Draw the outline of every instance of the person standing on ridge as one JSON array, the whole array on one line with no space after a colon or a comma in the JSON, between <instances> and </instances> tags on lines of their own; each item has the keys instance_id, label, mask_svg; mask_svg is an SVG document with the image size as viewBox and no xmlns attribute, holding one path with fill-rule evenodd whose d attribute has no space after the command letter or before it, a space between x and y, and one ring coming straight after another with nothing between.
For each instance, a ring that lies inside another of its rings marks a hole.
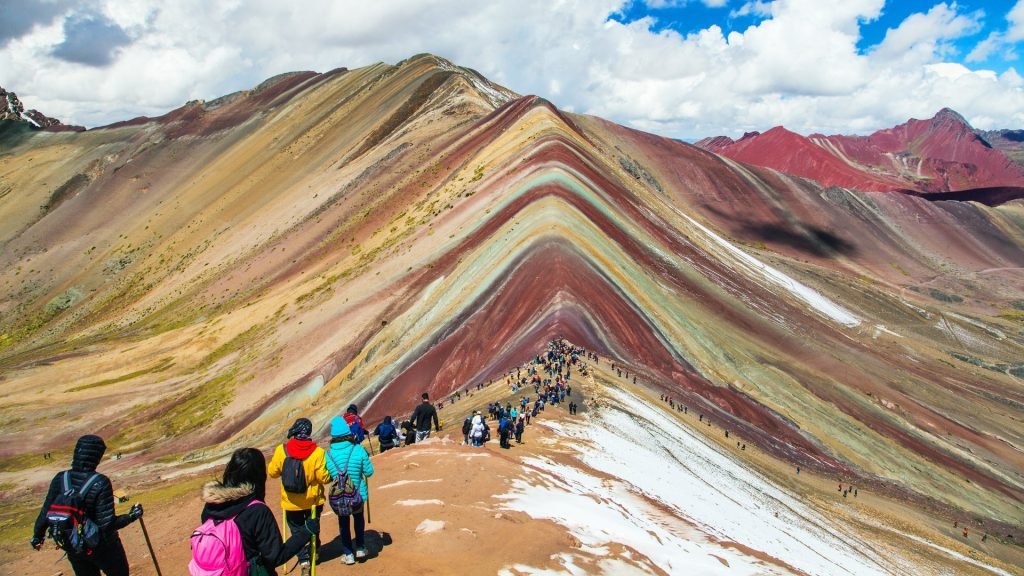
<instances>
[{"instance_id":1,"label":"person standing on ridge","mask_svg":"<svg viewBox=\"0 0 1024 576\"><path fill-rule=\"evenodd\" d=\"M93 547L77 552L71 549L68 541L62 546L75 574L79 576L99 576L100 572L108 576L128 576L129 566L124 549L117 531L143 516L142 504L133 505L128 514L116 515L111 481L104 475L96 472L106 448L104 441L97 435L85 435L78 439L73 454L71 469L57 474L52 480L42 507L35 523L31 546L38 551L42 548L48 525L52 527L48 518L51 506L64 493L73 490L78 494L85 521L97 529L98 540ZM51 536L65 540L51 529Z\"/></svg>"},{"instance_id":2,"label":"person standing on ridge","mask_svg":"<svg viewBox=\"0 0 1024 576\"><path fill-rule=\"evenodd\" d=\"M358 414L358 409L356 404L350 404L343 416L350 429L355 441L361 444L364 440L366 431L361 418Z\"/></svg>"},{"instance_id":3,"label":"person standing on ridge","mask_svg":"<svg viewBox=\"0 0 1024 576\"><path fill-rule=\"evenodd\" d=\"M345 514L336 509L339 521L339 532L343 548L342 561L346 564L350 565L367 556L364 536L365 528L364 512L365 504L368 500L368 489L365 479L373 476L374 470L368 454L361 444L357 443L344 418L336 416L331 423L331 441L326 464L328 472L335 482L341 481L343 473L350 479L353 487L359 491L362 501L350 514ZM355 534L354 543L350 529L350 516Z\"/></svg>"},{"instance_id":4,"label":"person standing on ridge","mask_svg":"<svg viewBox=\"0 0 1024 576\"><path fill-rule=\"evenodd\" d=\"M437 412L434 406L430 404L428 393L424 392L421 396L422 400L421 404L417 406L412 415L411 419L416 430L416 441L417 443L429 438L431 430L431 420L433 423L434 430L440 432L440 427Z\"/></svg>"},{"instance_id":5,"label":"person standing on ridge","mask_svg":"<svg viewBox=\"0 0 1024 576\"><path fill-rule=\"evenodd\" d=\"M393 421L391 416L386 416L382 422L374 429L374 434L378 436L378 439L381 453L395 447L399 446L400 442L398 431Z\"/></svg>"},{"instance_id":6,"label":"person standing on ridge","mask_svg":"<svg viewBox=\"0 0 1024 576\"><path fill-rule=\"evenodd\" d=\"M326 467L324 451L311 439L312 429L312 422L305 418L298 418L288 431L286 443L278 445L268 466L268 476L282 479L281 500L290 534L302 533L310 518L312 509L316 506L316 516L320 517L325 502L324 485L331 481ZM311 548L307 545L299 551L298 556L302 571L302 576L308 576L310 569ZM313 537L319 546L318 535Z\"/></svg>"},{"instance_id":7,"label":"person standing on ridge","mask_svg":"<svg viewBox=\"0 0 1024 576\"><path fill-rule=\"evenodd\" d=\"M255 448L240 448L233 453L224 471L222 480L206 483L202 489L202 498L204 505L201 515L203 524L212 518L215 522L234 521L238 528L245 559L250 566L249 574L275 575L275 567L284 564L308 544L313 535L319 533L319 519L307 519L302 531L294 531L289 539L284 543L273 512L264 502L266 488L267 464L263 453Z\"/></svg>"}]
</instances>

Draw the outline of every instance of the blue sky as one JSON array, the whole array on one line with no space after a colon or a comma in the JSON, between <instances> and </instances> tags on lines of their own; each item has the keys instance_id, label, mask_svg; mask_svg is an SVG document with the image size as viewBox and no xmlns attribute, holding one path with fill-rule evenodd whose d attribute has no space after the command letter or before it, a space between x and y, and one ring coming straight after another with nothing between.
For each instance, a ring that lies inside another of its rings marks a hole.
<instances>
[{"instance_id":1,"label":"blue sky","mask_svg":"<svg viewBox=\"0 0 1024 576\"><path fill-rule=\"evenodd\" d=\"M780 125L801 133L867 133L952 107L978 128L1024 128L1024 66L1018 57L1024 40L1024 0L507 0L307 0L297 3L274 0L237 0L211 3L206 0L29 0L7 4L0 12L0 86L17 92L27 106L70 122L96 126L141 115L159 115L194 99L208 100L253 86L281 72L395 63L417 53L430 52L477 71L516 92L544 96L566 111L596 115L640 129L685 140L720 134L735 136Z\"/></svg>"},{"instance_id":2,"label":"blue sky","mask_svg":"<svg viewBox=\"0 0 1024 576\"><path fill-rule=\"evenodd\" d=\"M764 21L771 15L751 10L758 3L745 0L722 0L707 2L696 0L677 2L648 2L637 0L629 3L621 10L609 15L609 19L626 24L646 18L655 20L649 28L655 32L672 30L684 35L698 32L716 24L727 34L733 31L741 32ZM1015 4L1016 0L963 0L951 3L963 14L978 14L981 25L977 31L951 41L951 60L963 63L976 45L994 32L1005 32L1008 26L1005 16ZM889 30L896 27L912 14L926 12L940 2L929 0L887 0L879 17L862 21L860 28L860 40L857 45L862 54L882 42ZM1020 64L1011 50L1009 59L1005 51L992 53L986 58L970 62L971 66L990 69L1002 74L1011 66Z\"/></svg>"}]
</instances>

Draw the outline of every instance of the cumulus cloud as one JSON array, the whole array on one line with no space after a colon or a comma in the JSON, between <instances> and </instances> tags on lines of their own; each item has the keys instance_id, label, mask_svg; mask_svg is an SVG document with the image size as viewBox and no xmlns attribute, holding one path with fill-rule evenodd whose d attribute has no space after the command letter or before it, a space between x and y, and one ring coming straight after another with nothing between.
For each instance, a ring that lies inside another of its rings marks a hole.
<instances>
[{"instance_id":1,"label":"cumulus cloud","mask_svg":"<svg viewBox=\"0 0 1024 576\"><path fill-rule=\"evenodd\" d=\"M59 15L70 7L71 2L62 0L44 0L36 2L6 3L0 8L0 46L4 46L12 40L22 37L38 25L52 23Z\"/></svg>"},{"instance_id":2,"label":"cumulus cloud","mask_svg":"<svg viewBox=\"0 0 1024 576\"><path fill-rule=\"evenodd\" d=\"M900 57L928 61L943 53L950 51L947 41L976 33L981 29L984 12L979 10L968 14L959 14L956 4L950 5L942 3L934 6L926 13L916 13L908 17L896 28L888 30L882 42L875 51L876 55L885 59Z\"/></svg>"},{"instance_id":3,"label":"cumulus cloud","mask_svg":"<svg viewBox=\"0 0 1024 576\"><path fill-rule=\"evenodd\" d=\"M730 17L735 18L740 17L753 16L765 17L771 15L771 1L756 0L746 2L740 7L730 11Z\"/></svg>"},{"instance_id":4,"label":"cumulus cloud","mask_svg":"<svg viewBox=\"0 0 1024 576\"><path fill-rule=\"evenodd\" d=\"M1008 25L1005 31L993 31L983 40L978 43L966 57L966 62L982 62L996 54L1000 54L1005 61L1013 61L1018 59L1013 45L1024 40L1024 0L1018 0L1005 17Z\"/></svg>"},{"instance_id":5,"label":"cumulus cloud","mask_svg":"<svg viewBox=\"0 0 1024 576\"><path fill-rule=\"evenodd\" d=\"M663 8L684 6L692 0L643 0L646 6L657 9ZM726 6L730 0L700 0L701 3L710 8L718 8Z\"/></svg>"},{"instance_id":6,"label":"cumulus cloud","mask_svg":"<svg viewBox=\"0 0 1024 576\"><path fill-rule=\"evenodd\" d=\"M53 48L51 55L70 62L94 66L104 66L112 61L118 48L129 44L131 40L127 33L118 25L102 15L86 14L72 16L64 20L64 40Z\"/></svg>"},{"instance_id":7,"label":"cumulus cloud","mask_svg":"<svg viewBox=\"0 0 1024 576\"><path fill-rule=\"evenodd\" d=\"M1007 15L1007 19L1009 26L1006 35L1007 42L1019 42L1024 40L1024 0L1019 0Z\"/></svg>"},{"instance_id":8,"label":"cumulus cloud","mask_svg":"<svg viewBox=\"0 0 1024 576\"><path fill-rule=\"evenodd\" d=\"M885 0L788 0L737 2L733 5L766 18L744 30L726 33L717 25L685 35L660 26L650 17L624 23L608 17L624 10L629 0L524 0L480 3L469 0L394 0L387 2L237 0L230 2L136 0L132 2L95 0L92 11L131 39L113 37L87 64L60 58L53 51L70 39L67 22L80 10L42 21L0 49L0 84L17 91L29 105L60 118L94 126L143 114L157 115L192 99L207 99L254 86L266 78L285 71L358 67L381 61L393 63L420 52L434 52L521 93L545 95L561 107L675 137L688 138L766 129L779 124L800 132L861 133L902 122L911 117L929 117L944 106L952 107L982 128L1024 126L1024 95L1017 72L999 74L967 68L950 69L949 42L977 30L980 15L950 3L938 3L894 26L879 45L866 51L859 47L861 25L881 15Z\"/></svg>"}]
</instances>

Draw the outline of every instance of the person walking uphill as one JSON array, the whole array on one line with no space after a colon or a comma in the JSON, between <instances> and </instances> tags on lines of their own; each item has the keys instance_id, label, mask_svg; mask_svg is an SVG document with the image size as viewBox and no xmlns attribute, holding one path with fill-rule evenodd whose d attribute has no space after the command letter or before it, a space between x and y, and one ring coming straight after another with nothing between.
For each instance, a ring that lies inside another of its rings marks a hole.
<instances>
[{"instance_id":1,"label":"person walking uphill","mask_svg":"<svg viewBox=\"0 0 1024 576\"><path fill-rule=\"evenodd\" d=\"M302 530L294 531L288 541L284 542L273 513L264 502L268 464L262 452L254 448L241 448L234 452L225 469L221 480L207 483L202 488L203 509L201 515L202 524L193 534L191 540L193 559L189 566L190 573L197 574L217 573L217 569L247 567L245 574L276 575L275 568L287 562L306 546L314 535L319 533L319 519L307 519ZM241 551L225 549L224 539L217 533L227 528L222 523L234 521L241 540Z\"/></svg>"},{"instance_id":2,"label":"person walking uphill","mask_svg":"<svg viewBox=\"0 0 1024 576\"><path fill-rule=\"evenodd\" d=\"M421 396L422 400L421 404L416 407L411 418L416 430L416 442L420 442L430 436L431 420L432 420L435 431L440 431L439 421L436 409L430 404L428 395L425 391Z\"/></svg>"},{"instance_id":3,"label":"person walking uphill","mask_svg":"<svg viewBox=\"0 0 1024 576\"><path fill-rule=\"evenodd\" d=\"M331 443L327 455L327 469L335 484L331 490L331 504L339 519L339 533L342 541L343 551L342 559L345 564L354 564L357 558L365 558L367 554L364 537L365 525L364 514L365 504L368 500L368 489L365 479L373 475L374 469L369 457L362 445L357 443L345 419L341 417L335 417L331 424ZM354 547L350 526L350 517L355 534ZM354 497L357 492L358 498Z\"/></svg>"},{"instance_id":4,"label":"person walking uphill","mask_svg":"<svg viewBox=\"0 0 1024 576\"><path fill-rule=\"evenodd\" d=\"M311 511L315 505L318 518L321 514L325 500L324 487L330 480L325 464L325 453L310 437L312 433L312 423L307 418L298 418L288 432L288 441L276 448L267 470L270 477L282 479L281 499L287 523L291 534L301 533L311 515ZM302 569L302 576L307 576L310 569L310 549L308 545L301 549L297 555ZM319 544L318 535L313 538Z\"/></svg>"},{"instance_id":5,"label":"person walking uphill","mask_svg":"<svg viewBox=\"0 0 1024 576\"><path fill-rule=\"evenodd\" d=\"M107 447L100 436L86 435L78 438L73 455L71 469L56 475L51 482L42 507L35 523L31 546L37 550L41 549L47 532L65 552L76 576L98 576L102 573L108 576L125 576L129 574L129 567L125 552L117 531L141 517L144 513L141 504L133 505L128 514L115 515L114 500L111 482L105 475L95 472ZM74 523L83 526L83 538L72 537ZM82 511L80 518L71 508Z\"/></svg>"}]
</instances>

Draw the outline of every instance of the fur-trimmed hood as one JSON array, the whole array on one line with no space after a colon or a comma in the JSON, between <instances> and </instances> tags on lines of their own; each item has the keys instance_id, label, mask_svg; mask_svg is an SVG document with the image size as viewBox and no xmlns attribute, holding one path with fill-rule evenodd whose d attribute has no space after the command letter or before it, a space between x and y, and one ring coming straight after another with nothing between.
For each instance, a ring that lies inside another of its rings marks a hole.
<instances>
[{"instance_id":1,"label":"fur-trimmed hood","mask_svg":"<svg viewBox=\"0 0 1024 576\"><path fill-rule=\"evenodd\" d=\"M202 499L205 503L212 504L222 504L247 497L254 493L254 487L250 484L245 484L235 487L229 487L224 485L218 481L213 481L205 484L202 489Z\"/></svg>"},{"instance_id":2,"label":"fur-trimmed hood","mask_svg":"<svg viewBox=\"0 0 1024 576\"><path fill-rule=\"evenodd\" d=\"M209 517L220 519L233 517L245 509L252 500L256 498L254 485L246 484L236 487L224 486L220 481L213 481L204 485L202 489L202 499L206 504L203 511L202 517L204 521Z\"/></svg>"}]
</instances>

